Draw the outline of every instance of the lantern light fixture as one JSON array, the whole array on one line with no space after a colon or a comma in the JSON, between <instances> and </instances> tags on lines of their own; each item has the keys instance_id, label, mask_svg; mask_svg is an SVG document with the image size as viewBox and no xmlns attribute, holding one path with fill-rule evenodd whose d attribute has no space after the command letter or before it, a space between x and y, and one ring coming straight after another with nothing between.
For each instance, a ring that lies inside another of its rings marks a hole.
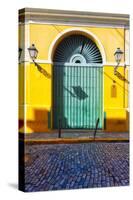
<instances>
[{"instance_id":1,"label":"lantern light fixture","mask_svg":"<svg viewBox=\"0 0 133 200\"><path fill-rule=\"evenodd\" d=\"M33 44L28 48L29 54L33 62L35 62L36 57L37 59L38 51L34 44Z\"/></svg>"},{"instance_id":2,"label":"lantern light fixture","mask_svg":"<svg viewBox=\"0 0 133 200\"><path fill-rule=\"evenodd\" d=\"M114 74L116 74L116 71L120 63L122 58L123 52L120 48L117 48L114 54L115 60L117 64L114 69Z\"/></svg>"},{"instance_id":3,"label":"lantern light fixture","mask_svg":"<svg viewBox=\"0 0 133 200\"><path fill-rule=\"evenodd\" d=\"M117 48L117 49L114 54L116 62L117 62L117 65L119 65L119 63L120 63L122 58L123 52L120 48Z\"/></svg>"}]
</instances>

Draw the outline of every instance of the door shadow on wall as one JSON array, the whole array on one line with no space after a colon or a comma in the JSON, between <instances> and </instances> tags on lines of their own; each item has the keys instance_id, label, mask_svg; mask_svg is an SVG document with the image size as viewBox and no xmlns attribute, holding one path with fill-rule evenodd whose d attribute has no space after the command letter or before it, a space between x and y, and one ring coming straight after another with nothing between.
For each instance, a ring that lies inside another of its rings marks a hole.
<instances>
[{"instance_id":1,"label":"door shadow on wall","mask_svg":"<svg viewBox=\"0 0 133 200\"><path fill-rule=\"evenodd\" d=\"M50 114L51 112L45 108L41 108L43 109L33 109L34 117L34 119L32 120L27 120L27 122L26 123L28 128L29 128L34 132L43 132L47 130L49 125L50 125Z\"/></svg>"},{"instance_id":2,"label":"door shadow on wall","mask_svg":"<svg viewBox=\"0 0 133 200\"><path fill-rule=\"evenodd\" d=\"M126 111L126 115L124 119L124 117L118 118L117 116L115 119L115 115L114 113L114 118L108 118L108 117L104 119L104 125L105 131L114 132L129 132L129 113L130 112Z\"/></svg>"},{"instance_id":3,"label":"door shadow on wall","mask_svg":"<svg viewBox=\"0 0 133 200\"><path fill-rule=\"evenodd\" d=\"M58 129L59 127L60 126L60 128L69 128L68 121L66 117L64 115L64 98L63 93L64 89L63 84L65 74L64 69L64 64L60 65L54 64L53 67L53 90L52 94L53 94L52 98L53 104L52 102L53 108L53 127L54 129ZM70 94L73 95L74 98L76 96L72 93ZM60 125L59 124L60 122Z\"/></svg>"}]
</instances>

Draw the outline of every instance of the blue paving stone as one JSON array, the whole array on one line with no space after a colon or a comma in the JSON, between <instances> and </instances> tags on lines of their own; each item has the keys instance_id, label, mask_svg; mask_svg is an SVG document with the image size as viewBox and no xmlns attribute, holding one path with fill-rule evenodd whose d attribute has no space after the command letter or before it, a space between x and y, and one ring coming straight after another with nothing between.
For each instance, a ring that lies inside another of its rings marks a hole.
<instances>
[{"instance_id":1,"label":"blue paving stone","mask_svg":"<svg viewBox=\"0 0 133 200\"><path fill-rule=\"evenodd\" d=\"M25 174L25 178L26 182L25 186L25 190L29 192L36 191L42 191L64 189L71 189L84 188L99 187L120 186L124 186L129 185L129 147L128 143L87 143L85 144L65 144L43 145L26 145L26 153L30 154L32 162L26 163Z\"/></svg>"}]
</instances>

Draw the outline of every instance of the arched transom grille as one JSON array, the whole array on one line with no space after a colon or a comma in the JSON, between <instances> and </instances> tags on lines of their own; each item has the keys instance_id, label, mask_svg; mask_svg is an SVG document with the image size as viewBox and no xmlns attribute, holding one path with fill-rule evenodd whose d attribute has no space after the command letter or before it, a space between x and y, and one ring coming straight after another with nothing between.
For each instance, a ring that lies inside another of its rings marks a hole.
<instances>
[{"instance_id":1,"label":"arched transom grille","mask_svg":"<svg viewBox=\"0 0 133 200\"><path fill-rule=\"evenodd\" d=\"M58 46L55 51L55 54L53 60L54 62L71 63L102 63L102 57L100 52L98 48L94 42L90 39L82 35L75 34L67 37L63 40L62 40Z\"/></svg>"}]
</instances>

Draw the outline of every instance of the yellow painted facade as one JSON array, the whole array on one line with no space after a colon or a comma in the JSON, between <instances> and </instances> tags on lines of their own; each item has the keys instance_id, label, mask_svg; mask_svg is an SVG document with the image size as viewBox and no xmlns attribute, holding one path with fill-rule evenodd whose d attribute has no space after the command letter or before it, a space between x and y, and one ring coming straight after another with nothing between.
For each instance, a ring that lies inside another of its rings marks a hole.
<instances>
[{"instance_id":1,"label":"yellow painted facade","mask_svg":"<svg viewBox=\"0 0 133 200\"><path fill-rule=\"evenodd\" d=\"M46 76L38 70L38 69L30 59L24 62L20 62L19 67L19 111L20 127L19 131L24 133L41 132L54 132L52 125L53 118L52 101L52 95L53 87L52 89L53 73L52 56L53 56L55 49L60 41L68 35L74 32L82 32L88 37L92 38L98 46L101 51L101 47L98 42L99 40L103 47L105 54L105 60L103 64L103 112L104 116L103 125L103 131L108 132L125 132L129 130L129 121L128 98L129 91L128 90L129 86L128 77L128 65L125 69L123 66L118 67L119 76L114 75L114 63L115 65L114 53L118 46L124 51L125 47L125 32L124 28L99 27L83 26L78 26L47 24L31 23L26 24L20 24L19 27L21 33L24 28L25 32L25 38L20 33L19 42L20 47L27 41L28 45L35 44L38 51L37 63L48 73L49 77ZM121 64L125 63L124 55ZM87 34L87 32L92 34ZM98 41L95 39L98 38ZM94 34L95 38L93 38Z\"/></svg>"}]
</instances>

